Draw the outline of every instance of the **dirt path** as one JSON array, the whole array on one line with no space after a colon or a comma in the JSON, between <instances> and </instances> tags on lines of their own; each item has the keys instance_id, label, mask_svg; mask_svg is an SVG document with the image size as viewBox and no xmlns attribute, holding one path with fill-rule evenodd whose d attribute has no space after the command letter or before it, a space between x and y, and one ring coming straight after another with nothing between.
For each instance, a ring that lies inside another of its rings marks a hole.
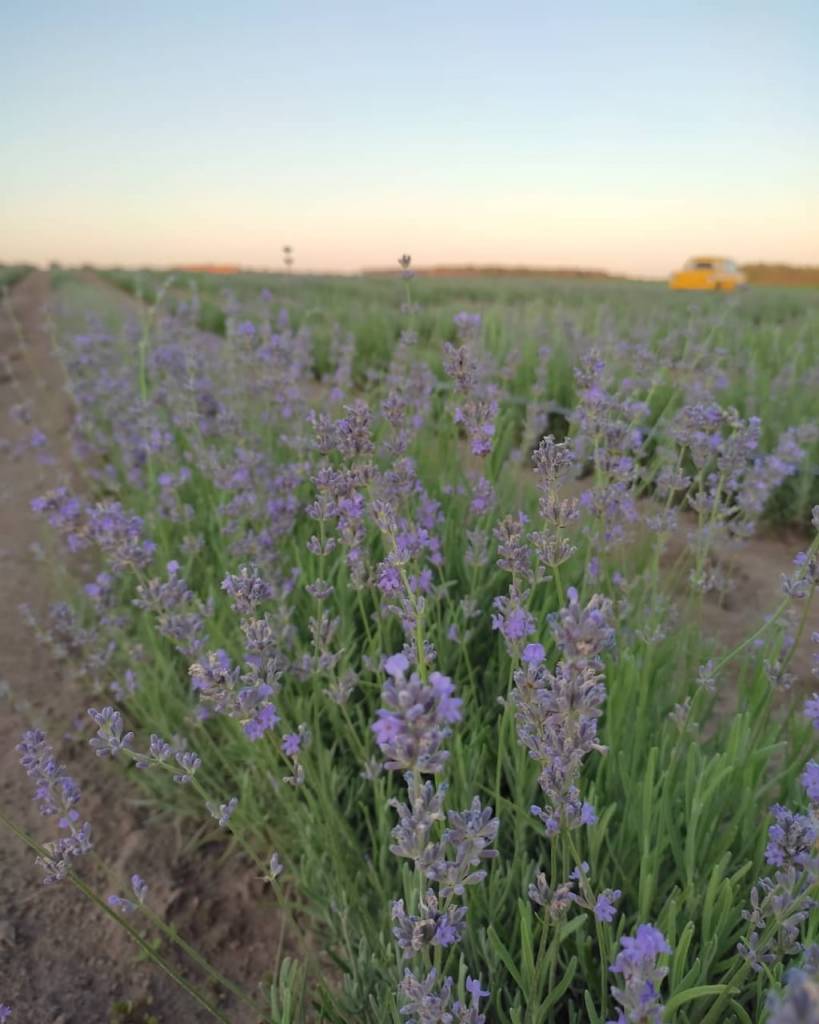
<instances>
[{"instance_id":1,"label":"dirt path","mask_svg":"<svg viewBox=\"0 0 819 1024\"><path fill-rule=\"evenodd\" d=\"M276 914L248 870L219 860L215 851L185 851L183 836L172 821L148 821L148 810L136 803L142 793L113 767L93 757L85 744L67 738L78 714L88 705L79 686L36 642L22 622L17 607L25 602L41 620L53 598L54 573L35 553L43 538L41 523L30 513L30 500L70 474L67 434L72 414L60 367L43 326L49 291L49 275L37 271L16 286L10 296L13 314L26 339L25 347L6 309L0 311L0 436L8 442L0 453L0 806L7 815L43 841L53 837L53 822L40 817L32 803L31 784L20 768L15 747L24 728L43 727L83 790L82 813L93 825L96 847L109 869L87 862L82 873L96 882L103 894L123 890L130 873L139 872L150 884L152 905L200 948L230 977L244 983L262 979L280 937ZM195 1023L212 1019L155 968L139 961L128 938L67 883L45 889L31 853L0 825L0 1000L14 1007L13 1024L143 1024L149 1011L160 1024ZM30 450L15 458L14 446L35 427L45 432L56 463L41 467ZM30 402L31 424L22 428L9 415L11 408L23 399ZM117 1001L132 1002L135 1008L121 1016L113 1013ZM231 1022L251 1019L227 1007ZM119 305L124 314L134 310L126 296Z\"/></svg>"}]
</instances>

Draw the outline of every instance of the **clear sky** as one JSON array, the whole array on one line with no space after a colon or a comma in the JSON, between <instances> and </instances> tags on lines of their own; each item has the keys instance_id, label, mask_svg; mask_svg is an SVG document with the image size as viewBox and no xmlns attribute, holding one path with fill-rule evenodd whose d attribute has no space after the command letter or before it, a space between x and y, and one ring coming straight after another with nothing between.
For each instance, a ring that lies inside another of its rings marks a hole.
<instances>
[{"instance_id":1,"label":"clear sky","mask_svg":"<svg viewBox=\"0 0 819 1024\"><path fill-rule=\"evenodd\" d=\"M0 259L136 265L215 261L278 267L285 242L295 247L296 268L344 270L389 265L405 250L421 265L459 262L600 267L634 274L661 275L690 254L709 251L739 259L819 263L819 0L665 2L394 0L271 0L240 3L175 0L4 0L0 5Z\"/></svg>"}]
</instances>

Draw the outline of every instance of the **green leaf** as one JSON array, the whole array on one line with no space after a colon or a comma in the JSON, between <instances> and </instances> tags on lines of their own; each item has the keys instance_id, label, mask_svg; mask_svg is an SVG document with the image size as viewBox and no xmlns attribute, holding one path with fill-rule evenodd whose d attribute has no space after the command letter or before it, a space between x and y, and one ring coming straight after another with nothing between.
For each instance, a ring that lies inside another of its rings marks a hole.
<instances>
[{"instance_id":1,"label":"green leaf","mask_svg":"<svg viewBox=\"0 0 819 1024\"><path fill-rule=\"evenodd\" d=\"M544 1020L549 1009L559 1001L568 989L575 975L578 961L576 956L573 956L567 967L561 980L548 995L539 1008L536 1020L538 1024Z\"/></svg>"},{"instance_id":2,"label":"green leaf","mask_svg":"<svg viewBox=\"0 0 819 1024\"><path fill-rule=\"evenodd\" d=\"M682 992L676 993L666 1002L666 1012L670 1013L683 1005L696 999L712 996L717 996L722 994L727 991L729 987L724 984L715 984L697 986Z\"/></svg>"},{"instance_id":3,"label":"green leaf","mask_svg":"<svg viewBox=\"0 0 819 1024\"><path fill-rule=\"evenodd\" d=\"M752 1018L744 1008L733 999L731 999L730 1002L731 1008L738 1018L739 1024L753 1024Z\"/></svg>"},{"instance_id":4,"label":"green leaf","mask_svg":"<svg viewBox=\"0 0 819 1024\"><path fill-rule=\"evenodd\" d=\"M584 993L584 1003L588 1016L589 1024L602 1024L602 1019L599 1015L593 1001L591 994L587 989Z\"/></svg>"},{"instance_id":5,"label":"green leaf","mask_svg":"<svg viewBox=\"0 0 819 1024\"><path fill-rule=\"evenodd\" d=\"M674 946L674 951L670 975L670 986L673 992L678 988L685 966L688 952L695 930L694 923L689 921L685 926L679 938Z\"/></svg>"},{"instance_id":6,"label":"green leaf","mask_svg":"<svg viewBox=\"0 0 819 1024\"><path fill-rule=\"evenodd\" d=\"M488 934L490 941L495 951L509 972L519 989L525 989L523 979L511 954L501 940L494 928L491 925L488 930Z\"/></svg>"}]
</instances>

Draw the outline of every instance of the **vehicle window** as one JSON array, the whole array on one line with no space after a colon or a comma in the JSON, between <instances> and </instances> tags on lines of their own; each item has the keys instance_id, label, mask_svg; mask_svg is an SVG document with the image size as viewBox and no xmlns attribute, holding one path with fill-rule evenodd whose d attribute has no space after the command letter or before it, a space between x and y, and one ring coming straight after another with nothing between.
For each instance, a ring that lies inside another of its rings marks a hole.
<instances>
[{"instance_id":1,"label":"vehicle window","mask_svg":"<svg viewBox=\"0 0 819 1024\"><path fill-rule=\"evenodd\" d=\"M701 260L693 261L693 269L704 270L709 270L714 268L713 261Z\"/></svg>"}]
</instances>

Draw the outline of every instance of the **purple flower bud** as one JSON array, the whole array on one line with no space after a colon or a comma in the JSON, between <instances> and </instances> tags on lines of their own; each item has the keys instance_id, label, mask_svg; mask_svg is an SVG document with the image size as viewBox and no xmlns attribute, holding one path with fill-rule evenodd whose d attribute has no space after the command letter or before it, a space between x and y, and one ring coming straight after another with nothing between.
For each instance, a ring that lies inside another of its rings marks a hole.
<instances>
[{"instance_id":1,"label":"purple flower bud","mask_svg":"<svg viewBox=\"0 0 819 1024\"><path fill-rule=\"evenodd\" d=\"M299 753L301 748L302 738L298 733L290 733L283 736L281 746L283 753L290 758L294 757Z\"/></svg>"},{"instance_id":2,"label":"purple flower bud","mask_svg":"<svg viewBox=\"0 0 819 1024\"><path fill-rule=\"evenodd\" d=\"M529 665L536 666L542 663L545 658L545 649L543 645L538 643L530 643L525 646L521 656L523 662Z\"/></svg>"},{"instance_id":3,"label":"purple flower bud","mask_svg":"<svg viewBox=\"0 0 819 1024\"><path fill-rule=\"evenodd\" d=\"M806 766L801 777L802 784L811 802L815 804L819 804L819 763L812 759Z\"/></svg>"},{"instance_id":4,"label":"purple flower bud","mask_svg":"<svg viewBox=\"0 0 819 1024\"><path fill-rule=\"evenodd\" d=\"M278 878L283 872L283 865L277 852L273 852L270 858L268 866L268 875L269 879L274 880Z\"/></svg>"},{"instance_id":5,"label":"purple flower bud","mask_svg":"<svg viewBox=\"0 0 819 1024\"><path fill-rule=\"evenodd\" d=\"M122 750L128 749L132 744L134 734L130 732L123 734L124 723L121 713L109 705L100 711L90 707L88 713L98 727L97 735L88 742L99 757L114 757Z\"/></svg>"},{"instance_id":6,"label":"purple flower bud","mask_svg":"<svg viewBox=\"0 0 819 1024\"><path fill-rule=\"evenodd\" d=\"M137 905L132 901L118 895L114 894L108 896L106 901L111 908L115 909L127 914L133 913L137 909Z\"/></svg>"},{"instance_id":7,"label":"purple flower bud","mask_svg":"<svg viewBox=\"0 0 819 1024\"><path fill-rule=\"evenodd\" d=\"M384 663L384 671L389 675L396 679L403 677L409 668L409 662L404 654L398 653L387 658Z\"/></svg>"},{"instance_id":8,"label":"purple flower bud","mask_svg":"<svg viewBox=\"0 0 819 1024\"><path fill-rule=\"evenodd\" d=\"M815 1021L819 1021L819 978L803 970L793 969L787 973L787 984L781 996L769 994L767 1005L769 1011L768 1024L810 1024Z\"/></svg>"},{"instance_id":9,"label":"purple flower bud","mask_svg":"<svg viewBox=\"0 0 819 1024\"><path fill-rule=\"evenodd\" d=\"M793 812L778 803L771 807L771 813L775 820L768 830L769 843L765 851L765 857L768 864L781 868L787 868L793 866L804 866L811 857L816 840L816 830L809 816Z\"/></svg>"},{"instance_id":10,"label":"purple flower bud","mask_svg":"<svg viewBox=\"0 0 819 1024\"><path fill-rule=\"evenodd\" d=\"M813 725L815 729L819 730L819 693L814 693L805 703L803 712L805 716Z\"/></svg>"},{"instance_id":11,"label":"purple flower bud","mask_svg":"<svg viewBox=\"0 0 819 1024\"><path fill-rule=\"evenodd\" d=\"M144 903L148 892L148 886L138 873L131 876L131 884L133 892L137 900L140 904Z\"/></svg>"},{"instance_id":12,"label":"purple flower bud","mask_svg":"<svg viewBox=\"0 0 819 1024\"><path fill-rule=\"evenodd\" d=\"M177 764L182 771L173 775L174 781L180 784L187 784L191 782L196 771L201 765L201 760L195 752L187 751L181 751L176 753L175 760Z\"/></svg>"},{"instance_id":13,"label":"purple flower bud","mask_svg":"<svg viewBox=\"0 0 819 1024\"><path fill-rule=\"evenodd\" d=\"M228 825L231 818L238 804L238 798L234 797L224 804L219 804L209 801L206 804L208 810L212 817L216 819L220 828L225 829Z\"/></svg>"}]
</instances>

